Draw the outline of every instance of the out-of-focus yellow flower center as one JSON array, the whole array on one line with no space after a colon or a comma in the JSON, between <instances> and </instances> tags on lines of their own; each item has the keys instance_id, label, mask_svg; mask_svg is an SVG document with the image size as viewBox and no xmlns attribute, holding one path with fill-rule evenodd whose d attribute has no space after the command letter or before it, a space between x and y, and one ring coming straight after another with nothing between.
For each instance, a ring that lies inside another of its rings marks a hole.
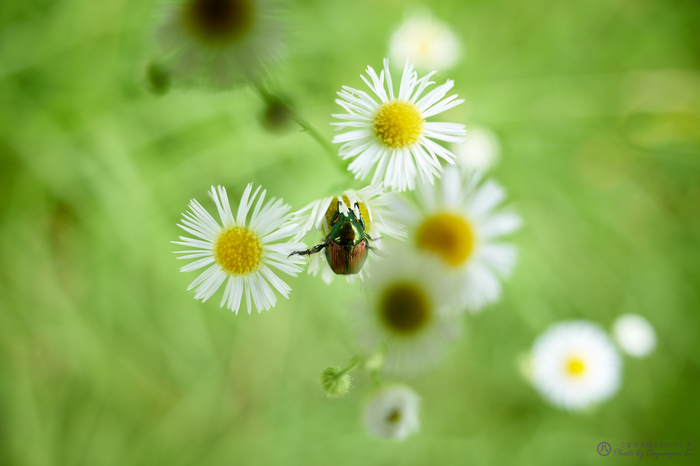
<instances>
[{"instance_id":1,"label":"out-of-focus yellow flower center","mask_svg":"<svg viewBox=\"0 0 700 466\"><path fill-rule=\"evenodd\" d=\"M398 282L391 285L385 289L379 303L378 309L380 318L385 327L392 333L404 336L414 334L422 329L431 320L432 312L429 300L424 291L418 284L406 282Z\"/></svg>"},{"instance_id":2,"label":"out-of-focus yellow flower center","mask_svg":"<svg viewBox=\"0 0 700 466\"><path fill-rule=\"evenodd\" d=\"M216 263L229 275L246 275L256 270L260 263L262 256L262 246L258 237L245 227L237 226L232 226L220 233L214 244L213 255Z\"/></svg>"},{"instance_id":3,"label":"out-of-focus yellow flower center","mask_svg":"<svg viewBox=\"0 0 700 466\"><path fill-rule=\"evenodd\" d=\"M190 32L199 40L213 45L229 43L238 39L246 34L251 28L253 24L254 9L252 0L186 0L182 12L184 24Z\"/></svg>"},{"instance_id":4,"label":"out-of-focus yellow flower center","mask_svg":"<svg viewBox=\"0 0 700 466\"><path fill-rule=\"evenodd\" d=\"M358 201L359 210L363 220L365 224L365 230L368 231L370 230L370 222L371 224L369 213L365 204ZM330 203L327 209L325 214L326 224L329 225L333 215L336 211L338 202L336 197ZM346 196L341 197L346 205L350 211L355 206L350 204L350 199Z\"/></svg>"},{"instance_id":5,"label":"out-of-focus yellow flower center","mask_svg":"<svg viewBox=\"0 0 700 466\"><path fill-rule=\"evenodd\" d=\"M420 226L417 232L416 239L418 248L433 252L439 255L449 264L453 266L458 266L464 263L470 256L474 248L474 235L471 226L463 217L449 213L440 213L426 219Z\"/></svg>"},{"instance_id":6,"label":"out-of-focus yellow flower center","mask_svg":"<svg viewBox=\"0 0 700 466\"><path fill-rule=\"evenodd\" d=\"M385 145L391 148L401 148L410 146L416 143L419 139L422 133L424 125L424 120L419 110L415 104L409 101L395 99L388 102L383 103L379 108L373 120L373 127L376 137Z\"/></svg>"},{"instance_id":7,"label":"out-of-focus yellow flower center","mask_svg":"<svg viewBox=\"0 0 700 466\"><path fill-rule=\"evenodd\" d=\"M580 376L584 373L586 368L585 363L581 358L576 356L572 356L567 359L565 363L565 370L567 374L572 377L576 377Z\"/></svg>"}]
</instances>

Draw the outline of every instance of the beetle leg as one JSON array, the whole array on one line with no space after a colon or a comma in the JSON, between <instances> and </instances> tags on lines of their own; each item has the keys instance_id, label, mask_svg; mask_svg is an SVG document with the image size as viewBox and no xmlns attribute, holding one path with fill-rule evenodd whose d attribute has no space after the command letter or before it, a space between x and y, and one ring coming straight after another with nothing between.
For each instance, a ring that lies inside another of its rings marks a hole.
<instances>
[{"instance_id":1,"label":"beetle leg","mask_svg":"<svg viewBox=\"0 0 700 466\"><path fill-rule=\"evenodd\" d=\"M292 256L293 255L304 255L309 256L313 254L317 253L321 251L328 246L328 243L322 243L318 245L306 250L300 251L295 251L290 254L289 254L288 258Z\"/></svg>"},{"instance_id":2,"label":"beetle leg","mask_svg":"<svg viewBox=\"0 0 700 466\"><path fill-rule=\"evenodd\" d=\"M365 235L369 240L374 241L382 239L381 237L373 238L368 234L366 232Z\"/></svg>"},{"instance_id":3,"label":"beetle leg","mask_svg":"<svg viewBox=\"0 0 700 466\"><path fill-rule=\"evenodd\" d=\"M338 218L340 214L340 201L338 201L336 210L332 216L330 223L329 221L329 226L333 227L332 226L338 221Z\"/></svg>"}]
</instances>

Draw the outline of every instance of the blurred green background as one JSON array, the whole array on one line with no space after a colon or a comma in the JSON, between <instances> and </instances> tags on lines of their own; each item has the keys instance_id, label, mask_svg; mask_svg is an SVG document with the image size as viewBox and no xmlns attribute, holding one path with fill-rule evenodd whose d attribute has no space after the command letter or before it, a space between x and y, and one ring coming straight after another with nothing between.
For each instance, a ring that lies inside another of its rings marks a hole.
<instances>
[{"instance_id":1,"label":"blurred green background","mask_svg":"<svg viewBox=\"0 0 700 466\"><path fill-rule=\"evenodd\" d=\"M292 295L267 313L237 316L217 306L222 292L203 305L186 288L196 275L179 273L171 243L181 233L175 225L191 197L213 209L205 194L211 184L225 184L235 200L248 182L260 183L296 208L345 186L346 178L312 139L296 130L272 136L258 124L263 103L247 88L219 94L176 90L160 98L148 93L143 84L152 4L135 0L29 0L0 2L0 465L442 464L501 465L626 464L637 459L597 456L599 441L700 442L700 248L700 3L694 0L530 0L434 1L430 5L436 16L451 23L466 50L459 68L437 75L439 83L449 77L467 102L445 114L445 120L489 126L502 138L502 160L493 172L526 222L514 239L522 253L501 301L477 316L464 316L465 334L436 369L409 382L423 399L422 432L400 444L367 437L360 422L360 408L371 381L358 371L353 392L339 400L327 400L318 383L319 372L328 365L343 364L354 354L346 307L358 290L338 279L331 287L306 274L291 280ZM315 0L289 4L290 43L287 59L270 81L330 140L330 114L338 110L333 94L343 85L362 87L359 75L368 64L379 67L391 32L417 4L395 0L346 2ZM625 359L623 387L614 399L588 412L573 415L547 405L519 374L516 360L551 323L570 318L588 318L608 328L617 316L628 311L647 316L659 334L658 350L646 360ZM676 464L699 464L700 449L693 458L660 459Z\"/></svg>"}]
</instances>

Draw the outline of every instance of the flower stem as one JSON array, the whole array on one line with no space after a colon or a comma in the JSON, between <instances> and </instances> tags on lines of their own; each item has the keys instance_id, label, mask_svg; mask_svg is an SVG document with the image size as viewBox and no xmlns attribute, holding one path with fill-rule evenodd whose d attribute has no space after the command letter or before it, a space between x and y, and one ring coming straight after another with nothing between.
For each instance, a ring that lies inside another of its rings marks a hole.
<instances>
[{"instance_id":1,"label":"flower stem","mask_svg":"<svg viewBox=\"0 0 700 466\"><path fill-rule=\"evenodd\" d=\"M338 373L338 377L348 372L354 368L358 363L360 358L356 356L351 359L351 360L348 364L342 371Z\"/></svg>"},{"instance_id":2,"label":"flower stem","mask_svg":"<svg viewBox=\"0 0 700 466\"><path fill-rule=\"evenodd\" d=\"M253 82L256 89L262 100L269 104L281 103L285 106L296 123L302 128L301 131L306 133L320 145L331 158L335 166L339 168L344 174L349 175L347 164L339 157L336 150L311 123L304 118L295 110L288 105L284 100L268 91L263 85L258 82Z\"/></svg>"}]
</instances>

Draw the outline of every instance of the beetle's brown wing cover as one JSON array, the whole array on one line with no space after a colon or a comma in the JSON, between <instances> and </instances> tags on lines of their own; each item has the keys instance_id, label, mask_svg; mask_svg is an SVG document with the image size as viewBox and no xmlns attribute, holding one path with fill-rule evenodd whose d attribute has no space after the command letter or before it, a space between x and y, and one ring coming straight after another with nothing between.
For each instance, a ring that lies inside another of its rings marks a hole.
<instances>
[{"instance_id":1,"label":"beetle's brown wing cover","mask_svg":"<svg viewBox=\"0 0 700 466\"><path fill-rule=\"evenodd\" d=\"M334 241L330 241L328 246L326 249L326 257L329 264L334 273L343 275L348 274L347 267L347 261L348 255L345 249Z\"/></svg>"},{"instance_id":2,"label":"beetle's brown wing cover","mask_svg":"<svg viewBox=\"0 0 700 466\"><path fill-rule=\"evenodd\" d=\"M348 274L354 274L359 273L363 266L366 260L368 251L367 248L368 243L366 239L364 239L360 242L354 246L349 255L348 268Z\"/></svg>"}]
</instances>

